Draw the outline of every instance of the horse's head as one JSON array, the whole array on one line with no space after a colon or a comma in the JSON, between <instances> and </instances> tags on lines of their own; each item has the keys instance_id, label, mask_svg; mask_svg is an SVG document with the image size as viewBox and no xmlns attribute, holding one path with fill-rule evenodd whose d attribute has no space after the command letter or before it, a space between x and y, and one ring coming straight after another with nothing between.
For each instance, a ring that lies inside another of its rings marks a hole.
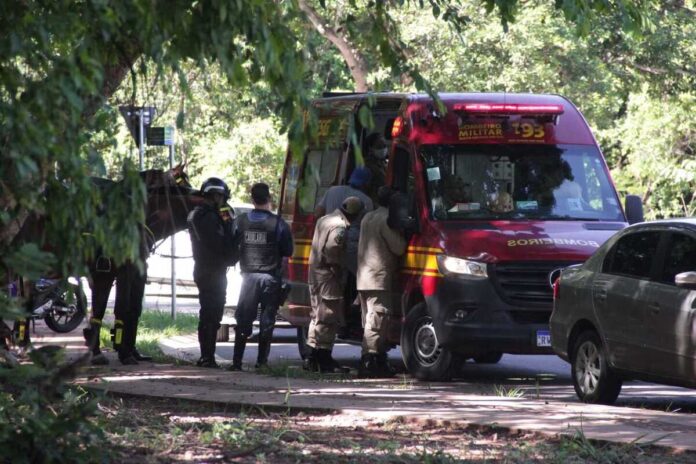
<instances>
[{"instance_id":1,"label":"horse's head","mask_svg":"<svg viewBox=\"0 0 696 464\"><path fill-rule=\"evenodd\" d=\"M158 189L168 187L181 187L190 189L193 188L185 171L186 163L179 163L178 165L168 170L156 169L151 169L140 172L140 176L148 190Z\"/></svg>"},{"instance_id":2,"label":"horse's head","mask_svg":"<svg viewBox=\"0 0 696 464\"><path fill-rule=\"evenodd\" d=\"M203 204L206 200L198 190L186 185L183 182L173 186L164 186L156 188L148 188L146 211L146 224L156 239L159 240L186 228L186 220L190 211L199 205Z\"/></svg>"}]
</instances>

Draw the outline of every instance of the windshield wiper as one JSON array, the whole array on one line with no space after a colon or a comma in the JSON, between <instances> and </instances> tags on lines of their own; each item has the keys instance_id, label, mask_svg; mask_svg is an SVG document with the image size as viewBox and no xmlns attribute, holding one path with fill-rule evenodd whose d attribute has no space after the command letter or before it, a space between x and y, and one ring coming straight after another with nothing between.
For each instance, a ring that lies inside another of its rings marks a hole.
<instances>
[{"instance_id":1,"label":"windshield wiper","mask_svg":"<svg viewBox=\"0 0 696 464\"><path fill-rule=\"evenodd\" d=\"M561 220L584 221L600 221L600 219L598 218L587 218L579 217L568 215L549 215L544 217L545 219L556 220Z\"/></svg>"}]
</instances>

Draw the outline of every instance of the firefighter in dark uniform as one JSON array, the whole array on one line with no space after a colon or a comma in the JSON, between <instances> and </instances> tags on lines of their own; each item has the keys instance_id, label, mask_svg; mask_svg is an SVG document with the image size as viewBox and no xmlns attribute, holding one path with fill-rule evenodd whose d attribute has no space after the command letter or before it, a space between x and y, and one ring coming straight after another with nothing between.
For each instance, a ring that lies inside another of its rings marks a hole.
<instances>
[{"instance_id":1,"label":"firefighter in dark uniform","mask_svg":"<svg viewBox=\"0 0 696 464\"><path fill-rule=\"evenodd\" d=\"M281 294L282 279L281 274L282 258L291 256L293 252L293 238L289 227L283 219L271 212L271 198L268 185L264 183L255 183L250 190L254 208L251 212L238 216L235 221L235 242L239 244L239 260L243 280L235 316L236 320L233 362L230 370L237 371L242 370L242 361L247 340L252 333L252 326L261 305L259 316L260 330L258 340L258 353L256 369L267 364L277 312L282 299Z\"/></svg>"},{"instance_id":2,"label":"firefighter in dark uniform","mask_svg":"<svg viewBox=\"0 0 696 464\"><path fill-rule=\"evenodd\" d=\"M227 277L226 279L227 267L235 264L236 254L233 238L232 220L229 208L226 203L230 195L230 190L223 180L212 176L202 184L201 192L208 202L196 207L189 215L187 219L194 259L194 280L198 288L200 306L198 330L198 337L201 355L197 363L198 366L215 368L219 367L215 360L215 354L217 334L223 314L226 297Z\"/></svg>"}]
</instances>

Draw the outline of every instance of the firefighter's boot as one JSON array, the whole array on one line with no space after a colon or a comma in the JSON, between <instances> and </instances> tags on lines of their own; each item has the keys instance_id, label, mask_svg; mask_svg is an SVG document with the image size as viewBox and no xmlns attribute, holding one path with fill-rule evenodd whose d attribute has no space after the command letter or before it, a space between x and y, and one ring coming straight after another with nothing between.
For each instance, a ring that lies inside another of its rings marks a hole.
<instances>
[{"instance_id":1,"label":"firefighter's boot","mask_svg":"<svg viewBox=\"0 0 696 464\"><path fill-rule=\"evenodd\" d=\"M307 371L314 372L319 372L318 350L316 348L310 347L310 351L304 361L303 365L303 369Z\"/></svg>"},{"instance_id":2,"label":"firefighter's boot","mask_svg":"<svg viewBox=\"0 0 696 464\"><path fill-rule=\"evenodd\" d=\"M362 355L358 372L358 378L377 378L379 375L379 368L378 364L377 355L373 353L370 353Z\"/></svg>"},{"instance_id":3,"label":"firefighter's boot","mask_svg":"<svg viewBox=\"0 0 696 464\"><path fill-rule=\"evenodd\" d=\"M258 351L257 362L254 368L258 369L262 367L267 366L271 345L271 337L264 336L259 338L258 345Z\"/></svg>"},{"instance_id":4,"label":"firefighter's boot","mask_svg":"<svg viewBox=\"0 0 696 464\"><path fill-rule=\"evenodd\" d=\"M320 373L346 373L350 372L349 367L341 366L332 356L331 350L327 349L318 349L318 359L319 369Z\"/></svg>"},{"instance_id":5,"label":"firefighter's boot","mask_svg":"<svg viewBox=\"0 0 696 464\"><path fill-rule=\"evenodd\" d=\"M245 349L248 338L249 337L236 331L235 335L235 339L233 355L233 362L230 368L231 371L242 371L242 363Z\"/></svg>"},{"instance_id":6,"label":"firefighter's boot","mask_svg":"<svg viewBox=\"0 0 696 464\"><path fill-rule=\"evenodd\" d=\"M396 372L389 362L388 358L386 353L380 353L376 355L377 368L378 372L378 378L390 378L395 376Z\"/></svg>"}]
</instances>

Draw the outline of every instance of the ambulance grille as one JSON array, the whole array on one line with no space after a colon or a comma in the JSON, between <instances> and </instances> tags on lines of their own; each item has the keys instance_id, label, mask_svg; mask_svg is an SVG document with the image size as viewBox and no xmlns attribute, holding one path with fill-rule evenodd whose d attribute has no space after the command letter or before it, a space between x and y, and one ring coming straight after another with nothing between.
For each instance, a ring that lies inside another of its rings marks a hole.
<instances>
[{"instance_id":1,"label":"ambulance grille","mask_svg":"<svg viewBox=\"0 0 696 464\"><path fill-rule=\"evenodd\" d=\"M553 299L552 290L549 283L549 273L554 270L576 264L575 262L512 262L508 263L499 263L490 267L493 271L491 276L495 286L504 301L512 305L521 306L547 307L551 310Z\"/></svg>"}]
</instances>

